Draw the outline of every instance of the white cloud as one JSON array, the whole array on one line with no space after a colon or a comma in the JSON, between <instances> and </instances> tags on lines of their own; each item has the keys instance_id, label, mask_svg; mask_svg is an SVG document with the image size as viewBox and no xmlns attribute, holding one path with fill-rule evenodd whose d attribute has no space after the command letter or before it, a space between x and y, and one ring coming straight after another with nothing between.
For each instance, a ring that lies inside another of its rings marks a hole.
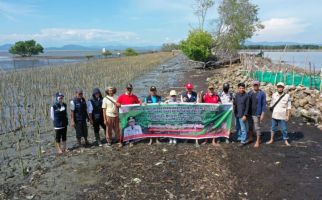
<instances>
[{"instance_id":1,"label":"white cloud","mask_svg":"<svg viewBox=\"0 0 322 200\"><path fill-rule=\"evenodd\" d=\"M36 41L43 42L51 44L55 44L55 42L62 44L78 43L79 44L89 43L93 44L108 43L116 42L121 43L125 42L126 43L131 43L135 42L140 39L136 33L130 32L113 31L104 29L81 29L59 28L50 28L41 30L39 33L27 34L19 34L15 33L11 34L0 34L0 42L9 43L15 42L20 40L24 40L35 39Z\"/></svg>"},{"instance_id":2,"label":"white cloud","mask_svg":"<svg viewBox=\"0 0 322 200\"><path fill-rule=\"evenodd\" d=\"M291 18L272 18L268 20L262 22L265 27L265 28L259 31L253 39L257 41L286 41L295 39L298 35L306 31L307 27L311 25L298 19L293 17L289 17Z\"/></svg>"}]
</instances>

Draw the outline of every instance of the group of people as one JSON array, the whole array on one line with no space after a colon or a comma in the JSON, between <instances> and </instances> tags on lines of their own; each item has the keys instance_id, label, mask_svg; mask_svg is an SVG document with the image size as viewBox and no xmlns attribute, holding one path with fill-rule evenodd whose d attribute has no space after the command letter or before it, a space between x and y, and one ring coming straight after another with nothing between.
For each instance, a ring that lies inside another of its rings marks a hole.
<instances>
[{"instance_id":1,"label":"group of people","mask_svg":"<svg viewBox=\"0 0 322 200\"><path fill-rule=\"evenodd\" d=\"M113 131L119 148L123 146L119 115L119 109L122 105L137 104L162 103L160 102L171 103L202 103L225 104L233 104L236 127L236 140L240 141L240 146L243 146L253 141L253 136L256 132L256 141L254 147L259 147L261 132L261 124L263 121L266 110L266 93L260 89L260 83L257 81L253 81L253 87L251 91L246 92L244 83L238 83L238 92L234 93L230 92L230 87L228 83L224 83L221 92L216 92L213 83L208 86L207 92L202 92L197 93L191 83L185 85L186 91L179 96L175 90L171 90L168 98L164 102L162 97L158 95L156 86L150 86L149 94L142 102L133 92L133 88L132 84L127 84L125 88L125 92L116 99L115 95L117 91L115 87L109 85L105 90L104 98L98 87L94 89L90 100L86 100L81 89L76 90L75 96L70 102L70 113L71 125L76 131L77 146L81 146L83 137L85 146L89 144L88 137L88 130L87 121L93 126L97 146L102 146L101 138L99 133L101 128L104 130L107 146L112 145L112 135ZM277 130L278 124L281 127L285 144L289 147L287 128L286 123L290 116L291 101L289 95L284 92L284 83L277 83L277 92L273 94L270 108L272 111L271 139L266 143L271 145L274 141L274 135ZM56 135L55 142L58 154L60 154L67 150L66 145L68 120L67 105L63 100L64 95L58 91L55 95L53 104L51 108L51 117L53 121ZM169 144L177 144L177 139L169 138ZM217 146L216 139L212 139L212 144ZM150 137L149 146L154 142ZM195 140L196 145L199 146L198 140ZM129 146L133 146L133 142L129 142ZM159 139L156 139L156 143L160 143ZM207 143L206 139L203 144Z\"/></svg>"}]
</instances>

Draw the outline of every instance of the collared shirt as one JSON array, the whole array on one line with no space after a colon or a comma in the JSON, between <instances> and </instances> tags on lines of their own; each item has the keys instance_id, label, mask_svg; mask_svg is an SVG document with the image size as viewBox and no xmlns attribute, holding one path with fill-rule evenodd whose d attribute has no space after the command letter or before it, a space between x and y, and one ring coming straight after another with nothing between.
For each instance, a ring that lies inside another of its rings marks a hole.
<instances>
[{"instance_id":1,"label":"collared shirt","mask_svg":"<svg viewBox=\"0 0 322 200\"><path fill-rule=\"evenodd\" d=\"M288 119L287 118L287 113L291 108L291 99L289 95L290 94L285 94L285 96L278 102L273 111L272 116L273 119L284 120ZM277 92L275 92L272 97L272 100L270 104L270 107L273 106L284 93L280 94Z\"/></svg>"},{"instance_id":2,"label":"collared shirt","mask_svg":"<svg viewBox=\"0 0 322 200\"><path fill-rule=\"evenodd\" d=\"M133 135L142 134L142 129L140 125L135 125L133 126L129 126L124 129L124 137L132 136Z\"/></svg>"},{"instance_id":3,"label":"collared shirt","mask_svg":"<svg viewBox=\"0 0 322 200\"><path fill-rule=\"evenodd\" d=\"M106 116L111 117L117 117L118 115L118 109L116 105L115 106L116 100L117 99L111 96L107 96L103 98L102 108L105 109L106 109Z\"/></svg>"},{"instance_id":4,"label":"collared shirt","mask_svg":"<svg viewBox=\"0 0 322 200\"><path fill-rule=\"evenodd\" d=\"M235 115L236 117L240 118L249 114L249 97L247 93L237 93L235 97L234 105L234 109Z\"/></svg>"},{"instance_id":5,"label":"collared shirt","mask_svg":"<svg viewBox=\"0 0 322 200\"><path fill-rule=\"evenodd\" d=\"M122 105L137 104L141 103L140 102L140 101L136 95L132 94L129 94L131 95L125 93L125 94L120 95L117 101L119 103Z\"/></svg>"}]
</instances>

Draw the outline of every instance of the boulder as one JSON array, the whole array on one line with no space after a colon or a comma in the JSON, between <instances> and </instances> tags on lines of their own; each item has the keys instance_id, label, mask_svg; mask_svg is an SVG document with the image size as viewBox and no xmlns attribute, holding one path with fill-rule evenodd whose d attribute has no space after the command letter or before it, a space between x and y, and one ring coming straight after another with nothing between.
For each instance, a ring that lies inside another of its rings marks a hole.
<instances>
[{"instance_id":1,"label":"boulder","mask_svg":"<svg viewBox=\"0 0 322 200\"><path fill-rule=\"evenodd\" d=\"M309 101L305 98L303 98L298 101L299 105L299 106L304 107L308 102Z\"/></svg>"}]
</instances>

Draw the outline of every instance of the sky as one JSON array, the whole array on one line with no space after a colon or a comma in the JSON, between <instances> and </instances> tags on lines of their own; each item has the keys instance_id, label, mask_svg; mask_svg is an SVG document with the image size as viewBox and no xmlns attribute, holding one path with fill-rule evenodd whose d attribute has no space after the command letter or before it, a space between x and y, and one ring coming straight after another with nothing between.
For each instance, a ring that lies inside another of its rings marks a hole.
<instances>
[{"instance_id":1,"label":"sky","mask_svg":"<svg viewBox=\"0 0 322 200\"><path fill-rule=\"evenodd\" d=\"M34 39L45 47L60 46L68 44L76 44L88 46L120 45L137 46L160 45L164 43L177 42L186 38L188 33L191 28L197 27L197 19L194 15L192 7L194 0L74 0L0 0L0 44L11 44L20 40ZM259 6L259 17L266 28L258 32L250 40L256 42L286 42L315 43L322 44L322 9L322 1L318 0L250 0ZM207 30L212 31L213 27L210 22L217 18L217 6L221 0L215 0L215 6L209 10L206 23Z\"/></svg>"}]
</instances>

